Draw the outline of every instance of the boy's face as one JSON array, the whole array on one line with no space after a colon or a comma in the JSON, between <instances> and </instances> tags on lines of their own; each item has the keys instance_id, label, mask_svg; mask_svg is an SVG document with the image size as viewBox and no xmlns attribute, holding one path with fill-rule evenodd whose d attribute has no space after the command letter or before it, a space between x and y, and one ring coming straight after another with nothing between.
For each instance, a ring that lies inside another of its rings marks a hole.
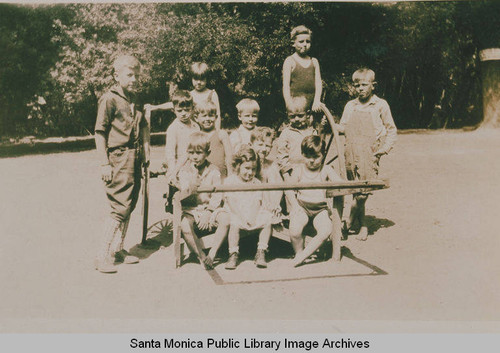
<instances>
[{"instance_id":1,"label":"boy's face","mask_svg":"<svg viewBox=\"0 0 500 353\"><path fill-rule=\"evenodd\" d=\"M272 138L265 138L265 140L255 140L252 142L252 146L251 146L254 150L259 156L259 158L263 161L269 154L272 148Z\"/></svg>"},{"instance_id":2,"label":"boy's face","mask_svg":"<svg viewBox=\"0 0 500 353\"><path fill-rule=\"evenodd\" d=\"M258 119L258 112L256 111L248 110L244 110L240 112L238 117L241 122L241 124L245 129L249 130L253 130L255 127L257 123Z\"/></svg>"},{"instance_id":3,"label":"boy's face","mask_svg":"<svg viewBox=\"0 0 500 353\"><path fill-rule=\"evenodd\" d=\"M189 161L190 161L196 166L194 167L199 167L203 165L207 158L207 153L204 151L198 149L188 148L187 152Z\"/></svg>"},{"instance_id":4,"label":"boy's face","mask_svg":"<svg viewBox=\"0 0 500 353\"><path fill-rule=\"evenodd\" d=\"M133 69L129 67L123 67L118 71L114 73L114 78L121 87L125 93L135 93L137 90L137 80L139 73L139 69Z\"/></svg>"},{"instance_id":5,"label":"boy's face","mask_svg":"<svg viewBox=\"0 0 500 353\"><path fill-rule=\"evenodd\" d=\"M302 56L306 55L309 51L311 46L311 36L308 34L300 34L295 37L293 44L293 48L294 47L296 52L301 56Z\"/></svg>"},{"instance_id":6,"label":"boy's face","mask_svg":"<svg viewBox=\"0 0 500 353\"><path fill-rule=\"evenodd\" d=\"M202 131L208 132L214 130L215 126L216 115L210 112L199 112L197 116L196 120L200 127Z\"/></svg>"},{"instance_id":7,"label":"boy's face","mask_svg":"<svg viewBox=\"0 0 500 353\"><path fill-rule=\"evenodd\" d=\"M195 90L198 91L203 91L206 87L207 82L206 79L197 78L193 78L192 80L192 84Z\"/></svg>"},{"instance_id":8,"label":"boy's face","mask_svg":"<svg viewBox=\"0 0 500 353\"><path fill-rule=\"evenodd\" d=\"M193 107L191 106L175 106L174 108L174 112L176 116L176 117L180 122L185 124L189 123L191 118L193 114Z\"/></svg>"},{"instance_id":9,"label":"boy's face","mask_svg":"<svg viewBox=\"0 0 500 353\"><path fill-rule=\"evenodd\" d=\"M317 170L321 167L322 161L322 154L316 154L318 155L314 155L304 156L305 160L305 164L306 168L312 171L316 171Z\"/></svg>"},{"instance_id":10,"label":"boy's face","mask_svg":"<svg viewBox=\"0 0 500 353\"><path fill-rule=\"evenodd\" d=\"M305 129L308 127L309 123L309 115L302 109L295 109L293 110L288 112L288 118L290 122L290 125L295 128L300 130Z\"/></svg>"},{"instance_id":11,"label":"boy's face","mask_svg":"<svg viewBox=\"0 0 500 353\"><path fill-rule=\"evenodd\" d=\"M249 162L244 162L240 165L239 172L239 176L244 182L248 182L252 180L254 177L256 173L256 169L257 165L255 161L247 161Z\"/></svg>"},{"instance_id":12,"label":"boy's face","mask_svg":"<svg viewBox=\"0 0 500 353\"><path fill-rule=\"evenodd\" d=\"M370 98L373 94L374 86L374 82L371 80L366 78L362 78L353 83L357 94L360 101L366 101L370 99Z\"/></svg>"}]
</instances>

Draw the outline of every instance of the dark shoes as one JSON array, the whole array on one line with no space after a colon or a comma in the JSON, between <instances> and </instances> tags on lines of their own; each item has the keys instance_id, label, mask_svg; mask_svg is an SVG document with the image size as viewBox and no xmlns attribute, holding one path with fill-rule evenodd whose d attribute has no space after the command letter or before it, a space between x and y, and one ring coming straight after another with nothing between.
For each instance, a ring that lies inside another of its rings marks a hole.
<instances>
[{"instance_id":1,"label":"dark shoes","mask_svg":"<svg viewBox=\"0 0 500 353\"><path fill-rule=\"evenodd\" d=\"M239 255L237 252L233 252L230 256L225 266L225 269L228 270L235 270L238 264Z\"/></svg>"},{"instance_id":2,"label":"dark shoes","mask_svg":"<svg viewBox=\"0 0 500 353\"><path fill-rule=\"evenodd\" d=\"M139 258L135 256L131 255L125 250L118 251L120 252L115 253L115 262L118 263L131 264L135 264L139 262Z\"/></svg>"},{"instance_id":3,"label":"dark shoes","mask_svg":"<svg viewBox=\"0 0 500 353\"><path fill-rule=\"evenodd\" d=\"M254 261L255 265L259 268L267 268L266 254L266 250L258 249L257 250L256 255Z\"/></svg>"}]
</instances>

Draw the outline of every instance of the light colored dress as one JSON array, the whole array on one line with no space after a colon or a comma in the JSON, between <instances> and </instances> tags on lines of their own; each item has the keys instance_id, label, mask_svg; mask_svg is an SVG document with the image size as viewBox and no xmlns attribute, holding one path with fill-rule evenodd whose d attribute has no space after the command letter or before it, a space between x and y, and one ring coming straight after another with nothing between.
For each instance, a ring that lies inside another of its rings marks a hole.
<instances>
[{"instance_id":1,"label":"light colored dress","mask_svg":"<svg viewBox=\"0 0 500 353\"><path fill-rule=\"evenodd\" d=\"M244 192L230 192L224 193L224 208L229 212L232 225L244 230L254 230L263 228L271 223L271 212L265 209L263 191L246 191ZM239 176L234 174L229 176L224 180L224 185L259 185L262 183L256 178L255 178L248 182L241 180Z\"/></svg>"}]
</instances>

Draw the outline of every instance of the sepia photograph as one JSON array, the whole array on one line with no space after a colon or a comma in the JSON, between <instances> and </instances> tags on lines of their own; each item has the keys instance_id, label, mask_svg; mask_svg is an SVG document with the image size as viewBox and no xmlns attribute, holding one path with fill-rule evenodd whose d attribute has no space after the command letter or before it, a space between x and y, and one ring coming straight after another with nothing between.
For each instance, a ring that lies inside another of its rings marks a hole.
<instances>
[{"instance_id":1,"label":"sepia photograph","mask_svg":"<svg viewBox=\"0 0 500 353\"><path fill-rule=\"evenodd\" d=\"M313 2L0 2L0 336L12 334L298 334L498 334L500 330L500 236L496 220L500 212L500 1ZM248 349L312 349L289 341L291 336L275 343L248 339ZM154 348L135 338L124 345L130 348ZM242 349L227 337L228 351ZM322 340L318 349L336 348ZM194 350L194 339L183 336Z\"/></svg>"}]
</instances>

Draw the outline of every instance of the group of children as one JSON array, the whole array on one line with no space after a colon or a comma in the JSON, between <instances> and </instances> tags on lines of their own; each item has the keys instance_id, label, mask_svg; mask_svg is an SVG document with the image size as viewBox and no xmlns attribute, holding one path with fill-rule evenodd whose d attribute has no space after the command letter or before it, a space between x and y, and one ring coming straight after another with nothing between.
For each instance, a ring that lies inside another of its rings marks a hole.
<instances>
[{"instance_id":1,"label":"group of children","mask_svg":"<svg viewBox=\"0 0 500 353\"><path fill-rule=\"evenodd\" d=\"M133 98L138 62L131 56L122 57L115 60L114 77L118 84L100 99L96 128L96 140L97 150L102 162L102 176L112 211L107 222L102 250L96 261L96 269L105 273L117 272L116 262L135 263L139 260L122 249L130 214L136 205L140 181L139 161L149 163L148 120L152 111L158 109L172 109L176 117L167 129L164 168L168 181L180 190L182 210L181 231L187 245L207 270L213 268L217 253L227 236L229 256L224 268L234 270L239 264L239 242L242 232L257 232L258 238L255 265L260 268L267 267L266 253L273 226L288 218L290 239L295 253L293 265L297 267L313 254L329 237L332 231L342 233L342 223L326 194L326 189L302 189L294 191L243 191L220 193L196 193L197 187L220 185L240 186L267 183L311 183L343 180L333 168L324 164L325 142L312 125L311 111L321 111L321 82L319 62L308 55L311 44L311 31L303 25L292 29L291 38L295 53L286 59L283 66L283 93L288 115L288 124L277 139L274 129L257 126L260 107L256 100L245 98L236 105L240 127L229 134L221 128L221 116L217 92L206 87L209 67L203 63L195 63L191 66L193 91L178 90L172 95L171 101L160 105L145 105L146 118L134 110ZM395 142L396 130L387 102L373 94L375 76L372 70L360 69L354 73L353 80L358 97L347 104L339 124L334 127L345 134L349 160L349 179L363 179L376 178L380 156L389 152ZM359 222L359 239L366 239L367 229L364 223L364 206L367 194L359 194L344 225L346 231ZM317 235L305 246L303 229L311 220ZM214 232L212 247L206 254L199 237Z\"/></svg>"}]
</instances>

